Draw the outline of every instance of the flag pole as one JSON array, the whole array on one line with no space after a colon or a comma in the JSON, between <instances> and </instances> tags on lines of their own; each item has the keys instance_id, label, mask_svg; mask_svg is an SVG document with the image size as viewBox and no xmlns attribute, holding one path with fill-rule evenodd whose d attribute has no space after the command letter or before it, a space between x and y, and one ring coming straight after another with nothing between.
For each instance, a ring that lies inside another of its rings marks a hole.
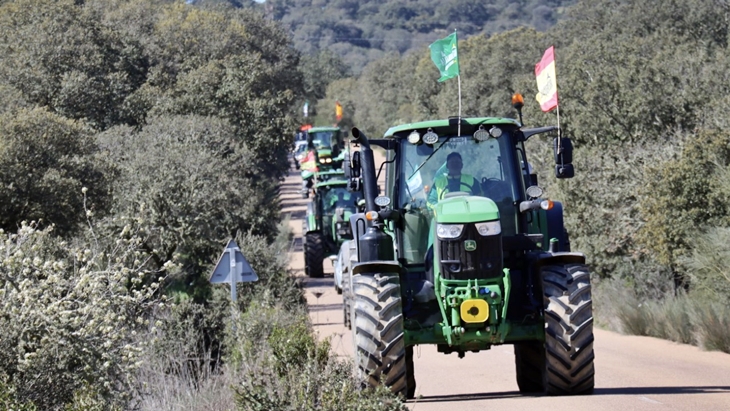
<instances>
[{"instance_id":1,"label":"flag pole","mask_svg":"<svg viewBox=\"0 0 730 411\"><path fill-rule=\"evenodd\" d=\"M461 102L461 92L460 69L460 64L459 67L459 74L457 75L458 87L458 121L457 132L458 136L461 136L460 128L461 124L462 107ZM454 33L456 38L457 55L458 57L458 39L457 30L455 29ZM459 59L459 57L456 58Z\"/></svg>"},{"instance_id":2,"label":"flag pole","mask_svg":"<svg viewBox=\"0 0 730 411\"><path fill-rule=\"evenodd\" d=\"M461 87L460 76L461 75L457 76L458 82L458 110L459 123L458 124L458 136L461 136L460 130L461 122Z\"/></svg>"},{"instance_id":3,"label":"flag pole","mask_svg":"<svg viewBox=\"0 0 730 411\"><path fill-rule=\"evenodd\" d=\"M561 132L560 123L559 106L559 102L557 102L556 105L557 124L558 128L558 144L559 150L561 147ZM555 75L556 95L557 93L557 57L555 54L555 50L553 50L554 55Z\"/></svg>"}]
</instances>

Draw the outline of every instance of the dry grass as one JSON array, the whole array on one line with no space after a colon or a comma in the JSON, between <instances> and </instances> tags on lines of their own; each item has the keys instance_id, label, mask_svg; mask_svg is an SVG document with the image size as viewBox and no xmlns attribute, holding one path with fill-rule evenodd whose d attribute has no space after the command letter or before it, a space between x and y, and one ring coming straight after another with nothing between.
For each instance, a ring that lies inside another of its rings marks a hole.
<instances>
[{"instance_id":1,"label":"dry grass","mask_svg":"<svg viewBox=\"0 0 730 411\"><path fill-rule=\"evenodd\" d=\"M696 345L706 350L717 350L730 353L730 309L727 305L696 294L665 295L664 298L655 300L639 298L630 286L619 280L605 280L593 291L596 321L599 326L627 334L649 336L665 339L681 343Z\"/></svg>"}]
</instances>

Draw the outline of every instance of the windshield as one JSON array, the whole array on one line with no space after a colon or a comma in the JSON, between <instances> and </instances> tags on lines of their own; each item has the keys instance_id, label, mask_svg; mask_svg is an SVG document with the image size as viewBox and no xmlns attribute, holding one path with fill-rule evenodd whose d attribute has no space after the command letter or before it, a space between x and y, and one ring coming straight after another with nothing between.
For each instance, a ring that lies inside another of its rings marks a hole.
<instances>
[{"instance_id":1,"label":"windshield","mask_svg":"<svg viewBox=\"0 0 730 411\"><path fill-rule=\"evenodd\" d=\"M406 220L404 236L404 257L411 262L422 262L427 249L429 230L436 205L448 192L461 191L474 195L491 198L499 207L503 235L514 235L516 231L516 213L514 203L520 196L516 190L520 187L519 169L515 164L515 150L509 137L494 138L481 142L476 141L470 136L440 136L439 141L431 146L425 144L415 145L408 143L405 138L400 141L399 182L397 197L399 207L411 209L406 213Z\"/></svg>"},{"instance_id":2,"label":"windshield","mask_svg":"<svg viewBox=\"0 0 730 411\"><path fill-rule=\"evenodd\" d=\"M330 148L332 144L332 140L334 135L334 131L322 131L318 132L311 132L312 137L314 143L317 148Z\"/></svg>"},{"instance_id":3,"label":"windshield","mask_svg":"<svg viewBox=\"0 0 730 411\"><path fill-rule=\"evenodd\" d=\"M336 208L343 208L352 212L357 211L357 203L362 198L362 194L359 192L350 192L343 186L337 186L335 187L331 187L327 193L323 197L323 205L327 214L334 214Z\"/></svg>"}]
</instances>

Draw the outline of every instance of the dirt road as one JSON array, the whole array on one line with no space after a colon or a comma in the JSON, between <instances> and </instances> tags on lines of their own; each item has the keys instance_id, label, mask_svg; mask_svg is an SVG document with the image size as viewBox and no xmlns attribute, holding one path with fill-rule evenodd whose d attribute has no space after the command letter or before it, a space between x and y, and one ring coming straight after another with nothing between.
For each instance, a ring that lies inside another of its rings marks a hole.
<instances>
[{"instance_id":1,"label":"dirt road","mask_svg":"<svg viewBox=\"0 0 730 411\"><path fill-rule=\"evenodd\" d=\"M716 352L704 352L695 347L644 337L624 336L611 332L595 329L595 350L596 386L594 395L574 397L526 396L519 393L515 380L514 357L512 345L497 346L487 352L469 353L461 360L455 354L447 355L437 353L434 346L417 347L415 353L415 371L417 382L417 398L408 402L408 409L422 411L456 409L460 411L541 410L621 410L730 410L730 355ZM331 337L334 351L340 356L352 357L353 345L350 331L343 326L342 299L334 290L331 263L325 261L325 278L304 280L311 318L315 328L321 338ZM283 213L290 216L290 224L295 236L291 249L291 268L302 276L304 267L301 244L302 219L305 214L307 200L301 199L299 192L302 183L297 172L292 171L282 186Z\"/></svg>"}]
</instances>

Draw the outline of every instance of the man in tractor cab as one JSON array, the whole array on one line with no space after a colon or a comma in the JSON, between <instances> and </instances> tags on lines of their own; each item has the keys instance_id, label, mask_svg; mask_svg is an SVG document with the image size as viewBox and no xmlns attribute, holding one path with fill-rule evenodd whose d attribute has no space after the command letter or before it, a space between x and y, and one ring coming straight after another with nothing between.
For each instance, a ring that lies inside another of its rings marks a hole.
<instances>
[{"instance_id":1,"label":"man in tractor cab","mask_svg":"<svg viewBox=\"0 0 730 411\"><path fill-rule=\"evenodd\" d=\"M466 192L472 195L481 195L481 190L479 182L470 174L462 174L463 163L461 155L457 152L452 152L447 157L446 163L447 173L437 174L429 191L427 200L429 209L434 210L438 201L442 200L447 192Z\"/></svg>"}]
</instances>

